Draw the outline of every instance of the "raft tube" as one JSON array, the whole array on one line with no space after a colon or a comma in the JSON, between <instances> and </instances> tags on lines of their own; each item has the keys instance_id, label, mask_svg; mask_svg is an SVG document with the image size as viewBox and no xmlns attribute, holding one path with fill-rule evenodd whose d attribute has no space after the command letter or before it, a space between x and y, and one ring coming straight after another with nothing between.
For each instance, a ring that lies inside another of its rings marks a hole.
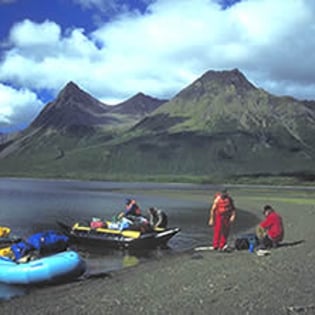
<instances>
[{"instance_id":1,"label":"raft tube","mask_svg":"<svg viewBox=\"0 0 315 315\"><path fill-rule=\"evenodd\" d=\"M79 254L73 251L65 251L53 255L41 258L25 263L17 263L6 257L0 257L0 282L17 285L25 285L42 283L64 281L67 279L72 279L78 277L84 273L85 269L85 264Z\"/></svg>"}]
</instances>

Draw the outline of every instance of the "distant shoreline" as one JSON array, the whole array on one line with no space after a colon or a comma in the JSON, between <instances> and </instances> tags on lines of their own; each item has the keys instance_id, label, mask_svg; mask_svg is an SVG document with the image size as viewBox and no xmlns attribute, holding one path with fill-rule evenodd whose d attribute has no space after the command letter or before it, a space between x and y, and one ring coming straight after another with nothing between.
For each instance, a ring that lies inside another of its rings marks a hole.
<instances>
[{"instance_id":1,"label":"distant shoreline","mask_svg":"<svg viewBox=\"0 0 315 315\"><path fill-rule=\"evenodd\" d=\"M2 176L0 172L0 178L15 179L13 178L20 179L57 180L72 181L84 181L107 182L128 182L151 183L176 184L205 185L218 186L241 187L251 186L258 187L300 187L304 188L311 187L315 187L315 180L303 180L300 176L290 175L284 176L278 175L250 176L242 175L224 178L213 178L206 176L198 176L190 175L192 176L180 175L157 175L143 176L132 174L123 175L121 174L107 176L107 177L102 174L97 174L97 176L92 175L72 176L64 176L53 174L37 174L32 176L31 174L22 174L10 176L6 174ZM311 173L310 176L314 176Z\"/></svg>"},{"instance_id":2,"label":"distant shoreline","mask_svg":"<svg viewBox=\"0 0 315 315\"><path fill-rule=\"evenodd\" d=\"M196 186L196 188L204 187L204 189L215 188L223 188L221 187L230 188L251 188L255 189L260 188L274 189L272 188L293 190L295 189L300 190L315 190L315 182L306 186L304 182L297 185L280 184L276 183L272 184L248 183L226 183L222 182L216 183L189 182L155 181L140 180L136 181L130 180L122 181L124 180L100 179L85 179L77 178L43 177L29 177L7 176L0 176L0 180L34 180L43 181L41 180L50 181L59 181L72 182L70 181L79 182L100 182L127 183L152 184L160 185L158 184L169 185Z\"/></svg>"}]
</instances>

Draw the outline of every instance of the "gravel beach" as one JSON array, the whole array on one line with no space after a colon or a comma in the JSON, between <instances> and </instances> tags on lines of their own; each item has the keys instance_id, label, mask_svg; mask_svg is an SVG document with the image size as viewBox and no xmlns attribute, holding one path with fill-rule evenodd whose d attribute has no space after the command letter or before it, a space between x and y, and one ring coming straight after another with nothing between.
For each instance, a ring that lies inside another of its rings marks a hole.
<instances>
[{"instance_id":1,"label":"gravel beach","mask_svg":"<svg viewBox=\"0 0 315 315\"><path fill-rule=\"evenodd\" d=\"M283 216L285 228L285 237L283 246L272 250L270 255L261 257L247 251L234 251L230 253L223 253L206 251L198 252L192 250L173 256L152 261L109 274L103 278L91 279L37 289L26 295L1 302L0 309L5 314L144 314L282 314L315 314L315 267L315 235L314 231L315 215L314 192L311 196L288 196L282 199L274 197L267 200ZM266 201L266 197L248 198L243 194L235 198L237 205L256 214Z\"/></svg>"}]
</instances>

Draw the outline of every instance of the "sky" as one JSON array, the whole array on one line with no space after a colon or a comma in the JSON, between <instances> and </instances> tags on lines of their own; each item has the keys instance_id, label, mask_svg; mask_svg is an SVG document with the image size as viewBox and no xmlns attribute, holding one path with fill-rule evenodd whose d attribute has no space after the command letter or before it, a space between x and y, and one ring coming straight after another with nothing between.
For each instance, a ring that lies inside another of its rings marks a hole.
<instances>
[{"instance_id":1,"label":"sky","mask_svg":"<svg viewBox=\"0 0 315 315\"><path fill-rule=\"evenodd\" d=\"M306 0L50 0L0 0L0 132L9 132L27 127L36 117L48 102L53 101L64 86L71 81L88 93L108 105L114 105L126 100L139 92L161 99L170 99L209 70L231 70L237 68L257 87L279 96L289 95L302 100L315 100L315 1Z\"/></svg>"}]
</instances>

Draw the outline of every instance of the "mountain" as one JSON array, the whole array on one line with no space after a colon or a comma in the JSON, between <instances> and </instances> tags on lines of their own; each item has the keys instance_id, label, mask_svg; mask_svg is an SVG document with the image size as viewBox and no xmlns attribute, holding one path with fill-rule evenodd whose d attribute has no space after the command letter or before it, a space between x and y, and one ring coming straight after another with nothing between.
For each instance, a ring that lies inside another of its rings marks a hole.
<instances>
[{"instance_id":1,"label":"mountain","mask_svg":"<svg viewBox=\"0 0 315 315\"><path fill-rule=\"evenodd\" d=\"M126 101L114 106L107 105L99 101L83 90L73 82L69 82L60 92L55 100L46 105L35 120L31 124L13 143L3 141L2 150L0 149L0 159L9 155L19 155L27 152L35 156L37 150L43 151L55 148L53 151L57 151L56 155L59 156L61 151L64 156L65 146L68 149L80 146L110 139L115 135L136 123L166 101L161 100L139 93L132 97Z\"/></svg>"},{"instance_id":2,"label":"mountain","mask_svg":"<svg viewBox=\"0 0 315 315\"><path fill-rule=\"evenodd\" d=\"M313 144L315 132L315 102L303 102L290 97L276 97L252 85L239 70L217 72L210 71L177 94L172 100L157 109L154 113L138 123L134 129L140 129L145 133L155 134L168 132L172 134L186 132L191 132L205 135L222 136L241 134L246 135L256 140L256 144L267 146L273 145L284 146L294 149L298 147L306 152L313 152Z\"/></svg>"},{"instance_id":3,"label":"mountain","mask_svg":"<svg viewBox=\"0 0 315 315\"><path fill-rule=\"evenodd\" d=\"M137 116L142 118L152 112L159 107L164 103L168 101L167 100L163 100L151 97L140 92L139 93L135 95L127 100L115 106L112 106L110 111L111 113L128 114Z\"/></svg>"},{"instance_id":4,"label":"mountain","mask_svg":"<svg viewBox=\"0 0 315 315\"><path fill-rule=\"evenodd\" d=\"M238 69L228 71L209 71L183 89L168 101L151 98L140 93L122 103L112 107L101 103L82 92L72 83L61 92L56 101L48 105L32 124L27 134L27 138L21 138L0 152L0 158L8 157L2 160L0 171L5 168L18 175L30 173L37 176L72 177L100 179L119 178L125 180L129 178L174 180L185 177L189 180L196 178L212 181L234 180L240 178L281 177L294 176L299 178L315 174L315 101L299 101L291 97L278 97L254 86ZM80 125L94 129L93 132L68 132L79 129L71 127ZM44 139L33 130L46 130ZM26 160L30 163L26 167L20 162ZM66 114L66 118L60 116L60 111Z\"/></svg>"},{"instance_id":5,"label":"mountain","mask_svg":"<svg viewBox=\"0 0 315 315\"><path fill-rule=\"evenodd\" d=\"M109 110L110 106L104 104L82 90L73 82L69 82L58 95L56 100L46 105L37 118L32 123L30 127L35 128L47 129L50 128L57 130L65 130L74 126L95 126L107 123L112 123L113 119L112 117L107 117L106 114Z\"/></svg>"},{"instance_id":6,"label":"mountain","mask_svg":"<svg viewBox=\"0 0 315 315\"><path fill-rule=\"evenodd\" d=\"M155 113L138 124L137 128L151 130L156 128L160 131L177 132L190 131L214 134L240 131L255 134L260 138L268 141L274 129L280 128L285 133L296 141L302 143L305 137L304 130L306 125L313 130L314 114L314 102L302 102L289 97L276 97L252 85L239 70L217 72L209 71L179 93L169 102L160 107ZM159 122L159 116L163 117Z\"/></svg>"},{"instance_id":7,"label":"mountain","mask_svg":"<svg viewBox=\"0 0 315 315\"><path fill-rule=\"evenodd\" d=\"M62 90L54 101L48 104L44 108L37 118L31 124L30 128L52 129L57 130L72 131L78 128L82 131L84 127L89 129L89 127L109 126L123 124L130 120L134 123L161 105L166 100L161 100L139 93L127 100L115 106L109 106L99 101L81 89L73 82L69 82Z\"/></svg>"},{"instance_id":8,"label":"mountain","mask_svg":"<svg viewBox=\"0 0 315 315\"><path fill-rule=\"evenodd\" d=\"M135 173L146 173L179 174L222 177L231 176L258 176L262 174L285 176L291 173L306 173L310 170L314 172L315 142L315 102L307 102L299 101L291 97L277 97L252 85L239 70L235 69L231 71L209 71L181 91L172 99L168 102L163 104L156 110L133 127L123 142L112 150L110 163L114 172L122 172L123 166L127 163L124 156L129 152L137 152L132 165Z\"/></svg>"}]
</instances>

